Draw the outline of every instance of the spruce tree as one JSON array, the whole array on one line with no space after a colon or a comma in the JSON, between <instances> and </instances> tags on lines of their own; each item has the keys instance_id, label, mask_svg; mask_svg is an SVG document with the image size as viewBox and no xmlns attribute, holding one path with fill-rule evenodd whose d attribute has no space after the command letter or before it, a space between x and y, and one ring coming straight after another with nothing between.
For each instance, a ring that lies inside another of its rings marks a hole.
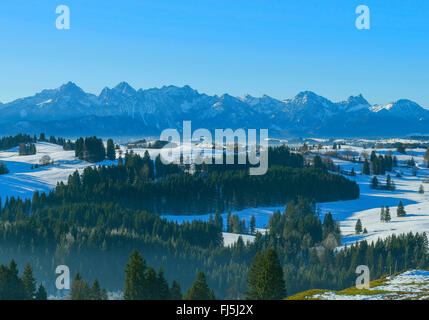
<instances>
[{"instance_id":1,"label":"spruce tree","mask_svg":"<svg viewBox=\"0 0 429 320\"><path fill-rule=\"evenodd\" d=\"M172 284L170 291L170 299L173 300L182 300L183 298L181 291L181 288L179 283L175 281L173 281Z\"/></svg>"},{"instance_id":2,"label":"spruce tree","mask_svg":"<svg viewBox=\"0 0 429 320\"><path fill-rule=\"evenodd\" d=\"M196 280L194 281L192 285L185 294L183 298L185 299L183 300L216 300L213 290L208 287L204 273L201 270L198 275Z\"/></svg>"},{"instance_id":3,"label":"spruce tree","mask_svg":"<svg viewBox=\"0 0 429 320\"><path fill-rule=\"evenodd\" d=\"M146 298L145 291L145 273L147 268L146 263L139 252L133 251L130 256L130 259L126 266L125 271L126 277L125 281L124 298L126 300L142 300Z\"/></svg>"},{"instance_id":4,"label":"spruce tree","mask_svg":"<svg viewBox=\"0 0 429 320\"><path fill-rule=\"evenodd\" d=\"M106 155L107 159L111 160L115 160L116 158L116 153L114 143L112 139L108 139L107 142Z\"/></svg>"},{"instance_id":5,"label":"spruce tree","mask_svg":"<svg viewBox=\"0 0 429 320\"><path fill-rule=\"evenodd\" d=\"M400 201L397 208L397 215L398 217L402 217L406 216L406 212L404 208L404 206L402 202L403 201Z\"/></svg>"},{"instance_id":6,"label":"spruce tree","mask_svg":"<svg viewBox=\"0 0 429 320\"><path fill-rule=\"evenodd\" d=\"M253 234L255 233L256 220L254 215L251 216L250 225L250 233Z\"/></svg>"},{"instance_id":7,"label":"spruce tree","mask_svg":"<svg viewBox=\"0 0 429 320\"><path fill-rule=\"evenodd\" d=\"M168 284L164 276L164 273L161 267L159 269L157 278L158 282L158 290L157 288L158 294L158 299L162 300L166 300L170 299L170 293Z\"/></svg>"},{"instance_id":8,"label":"spruce tree","mask_svg":"<svg viewBox=\"0 0 429 320\"><path fill-rule=\"evenodd\" d=\"M47 300L47 294L46 290L42 284L40 284L37 291L35 296L35 300Z\"/></svg>"},{"instance_id":9,"label":"spruce tree","mask_svg":"<svg viewBox=\"0 0 429 320\"><path fill-rule=\"evenodd\" d=\"M249 289L246 293L247 299L268 300L276 300L284 298L286 294L285 282L283 278L283 272L277 255L274 249L269 248L264 256L260 251L256 254L251 265L248 276L248 287Z\"/></svg>"},{"instance_id":10,"label":"spruce tree","mask_svg":"<svg viewBox=\"0 0 429 320\"><path fill-rule=\"evenodd\" d=\"M367 159L365 159L363 167L362 174L367 175L371 174L370 173L370 167L369 163Z\"/></svg>"},{"instance_id":11,"label":"spruce tree","mask_svg":"<svg viewBox=\"0 0 429 320\"><path fill-rule=\"evenodd\" d=\"M382 222L386 222L385 210L384 206L382 207L381 208L380 217L380 221Z\"/></svg>"},{"instance_id":12,"label":"spruce tree","mask_svg":"<svg viewBox=\"0 0 429 320\"><path fill-rule=\"evenodd\" d=\"M73 300L91 300L92 298L91 289L88 283L83 279L82 278L78 272L73 279L71 287L70 295L70 299Z\"/></svg>"},{"instance_id":13,"label":"spruce tree","mask_svg":"<svg viewBox=\"0 0 429 320\"><path fill-rule=\"evenodd\" d=\"M355 230L356 234L360 234L361 233L363 229L362 228L362 224L360 219L358 219L355 226Z\"/></svg>"},{"instance_id":14,"label":"spruce tree","mask_svg":"<svg viewBox=\"0 0 429 320\"><path fill-rule=\"evenodd\" d=\"M391 221L390 208L387 206L386 205L385 212L385 222L389 222Z\"/></svg>"},{"instance_id":15,"label":"spruce tree","mask_svg":"<svg viewBox=\"0 0 429 320\"><path fill-rule=\"evenodd\" d=\"M33 272L30 264L27 264L24 269L22 279L25 291L27 301L28 300L33 300L35 296L36 292L36 281L33 275Z\"/></svg>"},{"instance_id":16,"label":"spruce tree","mask_svg":"<svg viewBox=\"0 0 429 320\"><path fill-rule=\"evenodd\" d=\"M373 176L371 183L371 188L373 189L377 189L378 187L378 178L375 176Z\"/></svg>"},{"instance_id":17,"label":"spruce tree","mask_svg":"<svg viewBox=\"0 0 429 320\"><path fill-rule=\"evenodd\" d=\"M97 279L95 279L91 289L91 300L102 300L101 289L99 283Z\"/></svg>"}]
</instances>

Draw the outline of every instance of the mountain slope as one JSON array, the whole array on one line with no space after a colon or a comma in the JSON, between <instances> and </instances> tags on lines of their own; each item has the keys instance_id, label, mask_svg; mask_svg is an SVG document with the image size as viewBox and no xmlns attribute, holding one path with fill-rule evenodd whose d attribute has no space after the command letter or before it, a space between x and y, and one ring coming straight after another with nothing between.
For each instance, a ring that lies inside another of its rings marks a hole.
<instances>
[{"instance_id":1,"label":"mountain slope","mask_svg":"<svg viewBox=\"0 0 429 320\"><path fill-rule=\"evenodd\" d=\"M221 96L211 96L200 93L188 86L181 87L169 86L144 90L132 88L128 83L122 82L112 88L104 88L98 96L85 92L74 83L70 82L56 89L44 90L32 96L1 105L0 134L23 132L33 133L43 131L49 134L61 134L76 135L87 134L126 135L157 134L165 128L181 128L183 120L191 120L193 128L269 128L271 136L299 135L344 136L368 136L401 135L415 133L429 133L429 111L412 101L403 99L385 106L372 105L361 95L349 97L346 101L333 102L310 91L301 92L293 98L281 101L265 95L259 98L248 95L240 98L225 94Z\"/></svg>"}]
</instances>

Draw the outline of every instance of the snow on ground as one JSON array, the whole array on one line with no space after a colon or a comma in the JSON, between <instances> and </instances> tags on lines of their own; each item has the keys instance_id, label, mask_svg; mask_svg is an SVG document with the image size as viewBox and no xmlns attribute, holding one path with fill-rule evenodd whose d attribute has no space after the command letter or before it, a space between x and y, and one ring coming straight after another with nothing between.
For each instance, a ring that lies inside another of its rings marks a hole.
<instances>
[{"instance_id":1,"label":"snow on ground","mask_svg":"<svg viewBox=\"0 0 429 320\"><path fill-rule=\"evenodd\" d=\"M394 170L401 172L402 177L398 178L395 173L390 173L396 187L396 191L376 190L370 188L372 176L365 176L358 174L355 178L347 177L354 180L360 185L360 198L355 200L324 203L319 204L322 214L329 212L339 221L343 237L342 244L351 244L364 239L370 242L375 241L379 238L385 238L392 234L398 234L411 232L416 233L429 232L429 184L421 183L425 176L429 176L429 169L423 165L423 156L426 151L422 149L408 150L408 155L404 155L393 152L398 158L399 162L406 161L413 157L419 168L416 176L412 174L412 169L400 167ZM354 166L355 172L360 173L361 165L341 160L334 159L335 163L340 165L341 169L350 170ZM380 222L380 211L382 206L389 206L392 219L390 223ZM358 219L362 221L363 228L367 228L368 234L356 235L354 228ZM403 202L407 213L407 217L397 217L396 212L399 201ZM426 193L421 195L418 191L421 184L426 188ZM385 184L386 176L378 176L379 184ZM386 154L389 150L383 149L376 149L377 154ZM353 151L362 152L362 148L353 148ZM371 149L366 151L370 153Z\"/></svg>"},{"instance_id":2,"label":"snow on ground","mask_svg":"<svg viewBox=\"0 0 429 320\"><path fill-rule=\"evenodd\" d=\"M37 153L35 155L23 156L19 156L17 147L9 150L0 152L0 162L4 163L10 172L4 175L0 175L0 196L3 201L8 197L31 198L35 191L41 191L45 192L55 187L58 182L62 181L66 182L71 174L77 170L81 171L88 166L105 164L110 165L116 163L112 161L105 161L101 163L92 164L78 159L75 156L74 151L64 151L62 146L43 142L36 144ZM52 165L31 169L32 166L38 164L40 159L47 154L55 163Z\"/></svg>"},{"instance_id":3,"label":"snow on ground","mask_svg":"<svg viewBox=\"0 0 429 320\"><path fill-rule=\"evenodd\" d=\"M381 280L371 284L369 289L361 289L360 293L358 289L354 290L347 289L339 292L329 291L308 296L306 298L325 300L425 300L429 299L429 271L419 270L411 270L399 274L386 277Z\"/></svg>"},{"instance_id":4,"label":"snow on ground","mask_svg":"<svg viewBox=\"0 0 429 320\"><path fill-rule=\"evenodd\" d=\"M398 159L400 165L413 157L418 166L417 176L413 176L412 169L402 167L394 169L403 176L399 178L392 171L390 175L396 186L396 191L376 190L370 188L372 175L368 176L360 175L362 165L343 160L333 159L336 165L340 165L341 169L348 170L354 169L358 173L356 177L347 176L347 178L354 180L360 185L360 198L355 200L330 202L319 204L322 219L327 212L331 212L335 219L339 220L342 236L342 245L348 245L364 239L368 241L375 241L379 238L385 238L392 234L429 232L429 183L421 183L425 176L429 176L429 169L424 166L423 161L424 149L418 149L408 150L406 156L390 149L374 149L377 154L386 154L391 151ZM284 206L280 207L266 207L250 208L239 211L235 211L231 213L239 215L240 219L246 219L246 226L250 223L251 216L255 214L256 222L256 228L266 229L270 217L275 210L284 211ZM208 221L210 214L202 215L177 216L171 215L163 216L168 219L179 222L197 220ZM391 223L380 223L380 211L382 206L390 206ZM349 151L360 154L365 151L369 156L373 149L366 149L362 147L344 146L338 152L343 153ZM363 227L367 229L368 234L355 235L355 226L357 219L361 219ZM396 217L396 211L399 201L403 202L407 213L407 217ZM378 177L380 184L385 184L387 175ZM421 184L425 187L425 194L417 193ZM223 213L224 225L226 225L227 213ZM320 150L324 152L333 150Z\"/></svg>"},{"instance_id":5,"label":"snow on ground","mask_svg":"<svg viewBox=\"0 0 429 320\"><path fill-rule=\"evenodd\" d=\"M246 235L231 233L224 232L222 233L224 242L224 246L230 246L237 242L239 237L241 236L244 243L251 242L253 242L255 238L255 236L251 235Z\"/></svg>"},{"instance_id":6,"label":"snow on ground","mask_svg":"<svg viewBox=\"0 0 429 320\"><path fill-rule=\"evenodd\" d=\"M407 156L394 152L400 162L405 162L413 157L419 168L417 176L413 176L411 168L396 168L403 174L399 179L391 172L392 178L396 185L396 191L374 190L369 187L372 176L365 176L347 177L356 180L360 187L361 195L357 200L332 202L319 204L322 220L325 213L330 212L340 223L341 231L343 235L342 245L354 243L363 239L374 241L380 237L384 238L393 233L399 234L409 232L429 232L429 183L423 184L426 190L426 194L419 194L418 190L425 176L429 176L429 169L424 168L423 161L424 149L408 150ZM101 163L91 164L76 158L73 151L64 151L62 147L54 144L46 143L36 143L37 154L28 156L18 156L18 148L0 152L0 162L4 162L10 173L5 175L0 175L0 196L3 200L7 197L31 198L34 191L49 191L60 181L67 181L68 177L76 170L82 171L87 166L104 164L109 165L116 163L111 161L105 161ZM267 227L270 215L277 210L284 211L284 206L268 207L251 208L231 213L236 214L249 225L252 214L256 219L256 227L264 232ZM163 216L169 220L180 222L196 220L208 221L210 214L183 216L169 215ZM390 206L392 220L389 224L380 222L380 210L381 206ZM349 170L353 167L358 174L361 170L361 165L342 160L334 159L335 163L340 165L342 169ZM361 147L343 146L338 152L345 154L349 151L361 154L363 152L370 154L373 149L365 149ZM55 164L35 169L31 169L44 155L48 155L54 160ZM364 228L368 229L368 234L362 235L355 235L354 229L357 219L361 219ZM401 199L408 216L400 218L396 216L396 207ZM161 152L169 152L165 150L148 149L150 156L154 157ZM238 239L238 236L225 235L225 242L230 244L231 239ZM390 149L375 149L378 154L387 154ZM185 146L185 157L190 154L191 146ZM133 149L135 153L143 154L147 149ZM173 149L175 159L180 153L180 148ZM385 183L386 176L378 176L381 184ZM224 226L226 226L227 213L223 213ZM322 148L321 153L333 150Z\"/></svg>"}]
</instances>

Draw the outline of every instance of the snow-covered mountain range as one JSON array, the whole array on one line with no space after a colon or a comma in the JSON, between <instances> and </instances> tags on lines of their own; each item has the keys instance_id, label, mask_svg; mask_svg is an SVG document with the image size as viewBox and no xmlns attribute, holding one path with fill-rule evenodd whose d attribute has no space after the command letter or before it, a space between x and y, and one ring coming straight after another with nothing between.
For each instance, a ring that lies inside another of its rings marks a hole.
<instances>
[{"instance_id":1,"label":"snow-covered mountain range","mask_svg":"<svg viewBox=\"0 0 429 320\"><path fill-rule=\"evenodd\" d=\"M104 88L98 96L85 92L74 83L70 82L56 89L44 90L30 97L22 98L6 104L0 104L0 134L11 134L20 132L31 133L45 132L49 134L74 136L86 134L93 134L109 136L156 134L167 128L181 128L182 120L191 120L194 128L270 128L270 136L307 136L311 135L328 136L359 136L363 137L378 136L397 136L409 134L429 134L429 111L409 100L400 100L384 106L370 104L362 95L349 97L346 101L333 102L310 91L301 92L291 99L281 101L265 95L259 98L248 95L241 97L234 97L228 94L211 96L200 93L188 86L181 87L169 86L144 90L136 90L124 81L113 88Z\"/></svg>"}]
</instances>

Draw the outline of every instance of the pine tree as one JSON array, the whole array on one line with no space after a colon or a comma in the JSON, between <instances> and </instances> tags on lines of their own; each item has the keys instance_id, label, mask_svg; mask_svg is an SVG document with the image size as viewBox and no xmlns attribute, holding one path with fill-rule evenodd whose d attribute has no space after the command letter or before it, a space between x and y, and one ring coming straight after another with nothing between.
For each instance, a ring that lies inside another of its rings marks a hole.
<instances>
[{"instance_id":1,"label":"pine tree","mask_svg":"<svg viewBox=\"0 0 429 320\"><path fill-rule=\"evenodd\" d=\"M36 292L36 281L33 275L33 272L30 264L27 264L24 269L22 279L25 291L27 301L28 300L33 300L35 296Z\"/></svg>"},{"instance_id":2,"label":"pine tree","mask_svg":"<svg viewBox=\"0 0 429 320\"><path fill-rule=\"evenodd\" d=\"M35 300L47 300L47 294L46 290L42 284L40 284L37 291L35 296Z\"/></svg>"},{"instance_id":3,"label":"pine tree","mask_svg":"<svg viewBox=\"0 0 429 320\"><path fill-rule=\"evenodd\" d=\"M390 208L387 206L386 205L385 212L385 222L389 222L391 221Z\"/></svg>"},{"instance_id":4,"label":"pine tree","mask_svg":"<svg viewBox=\"0 0 429 320\"><path fill-rule=\"evenodd\" d=\"M130 256L129 262L126 266L125 272L126 274L124 294L124 300L142 300L146 298L145 289L145 273L147 268L146 263L139 252L133 251Z\"/></svg>"},{"instance_id":5,"label":"pine tree","mask_svg":"<svg viewBox=\"0 0 429 320\"><path fill-rule=\"evenodd\" d=\"M355 226L355 230L356 234L360 234L362 231L362 224L360 219L358 219Z\"/></svg>"},{"instance_id":6,"label":"pine tree","mask_svg":"<svg viewBox=\"0 0 429 320\"><path fill-rule=\"evenodd\" d=\"M384 206L382 207L381 208L380 217L380 221L382 222L386 222L385 210Z\"/></svg>"},{"instance_id":7,"label":"pine tree","mask_svg":"<svg viewBox=\"0 0 429 320\"><path fill-rule=\"evenodd\" d=\"M246 297L249 299L266 300L276 300L284 298L286 294L285 282L283 278L283 272L277 255L274 249L270 248L264 255L260 252L256 253L249 271L248 280L248 285L249 289L246 293Z\"/></svg>"},{"instance_id":8,"label":"pine tree","mask_svg":"<svg viewBox=\"0 0 429 320\"><path fill-rule=\"evenodd\" d=\"M378 187L378 178L375 176L373 176L371 183L371 188L373 189L377 189Z\"/></svg>"},{"instance_id":9,"label":"pine tree","mask_svg":"<svg viewBox=\"0 0 429 320\"><path fill-rule=\"evenodd\" d=\"M201 270L198 275L196 280L194 281L192 285L185 294L183 298L185 300L216 300L213 290L208 287L204 273Z\"/></svg>"},{"instance_id":10,"label":"pine tree","mask_svg":"<svg viewBox=\"0 0 429 320\"><path fill-rule=\"evenodd\" d=\"M402 217L406 216L406 212L404 208L404 206L402 202L403 201L400 201L397 208L397 215L398 217Z\"/></svg>"},{"instance_id":11,"label":"pine tree","mask_svg":"<svg viewBox=\"0 0 429 320\"><path fill-rule=\"evenodd\" d=\"M253 234L255 233L256 220L254 215L251 216L250 225L250 233Z\"/></svg>"},{"instance_id":12,"label":"pine tree","mask_svg":"<svg viewBox=\"0 0 429 320\"><path fill-rule=\"evenodd\" d=\"M97 279L95 279L92 286L91 291L91 300L102 300L101 289L99 283Z\"/></svg>"},{"instance_id":13,"label":"pine tree","mask_svg":"<svg viewBox=\"0 0 429 320\"><path fill-rule=\"evenodd\" d=\"M182 300L183 298L181 291L181 288L179 283L175 281L173 281L172 284L170 291L170 299L173 300Z\"/></svg>"},{"instance_id":14,"label":"pine tree","mask_svg":"<svg viewBox=\"0 0 429 320\"><path fill-rule=\"evenodd\" d=\"M164 276L164 274L162 268L160 267L159 269L157 278L158 282L158 290L157 288L158 295L158 299L162 300L166 300L170 299L170 293L168 284Z\"/></svg>"},{"instance_id":15,"label":"pine tree","mask_svg":"<svg viewBox=\"0 0 429 320\"><path fill-rule=\"evenodd\" d=\"M92 300L91 289L88 283L83 279L82 278L78 272L73 279L71 287L70 295L70 299L73 300Z\"/></svg>"},{"instance_id":16,"label":"pine tree","mask_svg":"<svg viewBox=\"0 0 429 320\"><path fill-rule=\"evenodd\" d=\"M107 159L111 160L115 160L116 158L116 153L114 143L112 139L108 139L107 142L107 146L106 155Z\"/></svg>"},{"instance_id":17,"label":"pine tree","mask_svg":"<svg viewBox=\"0 0 429 320\"><path fill-rule=\"evenodd\" d=\"M370 173L370 167L369 163L367 159L365 159L363 167L362 174L367 175L371 174Z\"/></svg>"}]
</instances>

